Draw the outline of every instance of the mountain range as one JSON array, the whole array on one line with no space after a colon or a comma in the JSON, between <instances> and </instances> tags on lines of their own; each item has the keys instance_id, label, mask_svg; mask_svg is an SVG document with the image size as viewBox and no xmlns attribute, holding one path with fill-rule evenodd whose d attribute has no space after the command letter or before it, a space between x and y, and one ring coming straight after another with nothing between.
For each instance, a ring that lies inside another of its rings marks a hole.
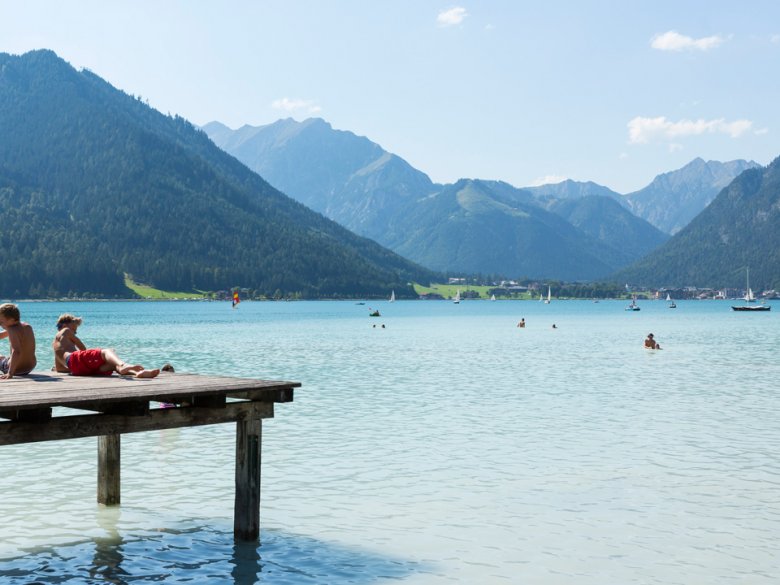
<instances>
[{"instance_id":1,"label":"mountain range","mask_svg":"<svg viewBox=\"0 0 780 585\"><path fill-rule=\"evenodd\" d=\"M732 180L745 170L758 167L758 163L753 161L737 160L727 162L705 161L701 158L697 158L680 169L659 175L648 185L640 190L627 194L625 198L631 211L666 233L675 234L683 228L707 206L723 188L730 184Z\"/></svg>"},{"instance_id":2,"label":"mountain range","mask_svg":"<svg viewBox=\"0 0 780 585\"><path fill-rule=\"evenodd\" d=\"M702 212L663 245L635 264L618 273L616 279L641 285L668 286L730 287L745 288L746 270L750 270L750 281L756 290L780 289L780 157L764 168L759 167L746 170L724 188Z\"/></svg>"},{"instance_id":3,"label":"mountain range","mask_svg":"<svg viewBox=\"0 0 780 585\"><path fill-rule=\"evenodd\" d=\"M284 195L208 139L207 135L182 118L165 116L134 97L121 92L90 71L78 71L49 50L37 50L18 57L0 53L0 200L5 214L0 236L3 252L0 258L0 297L81 295L128 296L123 276L167 290L216 290L239 286L249 288L260 294L309 297L384 296L393 288L398 296L413 296L410 281L429 282L433 273L350 231Z\"/></svg>"},{"instance_id":4,"label":"mountain range","mask_svg":"<svg viewBox=\"0 0 780 585\"><path fill-rule=\"evenodd\" d=\"M410 283L439 279L438 271L586 281L609 276L650 285L739 285L745 268L750 267L752 282L780 285L777 161L765 169L745 160L722 163L697 159L682 169L658 177L647 188L625 196L593 183L573 182L520 189L505 182L465 179L444 186L364 137L333 129L324 120L282 121L266 126L235 131L213 122L202 131L180 117L165 116L86 70L78 71L48 50L15 56L0 53L0 202L3 206L0 296L10 298L76 295L128 296L124 276L167 290L216 290L239 286L267 296L329 297L382 296L394 288L398 297L414 296ZM641 212L673 232L700 205L704 210L663 244L669 236L630 212ZM262 176L213 142L261 168Z\"/></svg>"},{"instance_id":5,"label":"mountain range","mask_svg":"<svg viewBox=\"0 0 780 585\"><path fill-rule=\"evenodd\" d=\"M668 237L614 202L589 200L571 206L559 205L561 197L516 188L502 181L463 180L449 185L436 184L425 174L364 137L333 129L326 121L314 118L299 123L289 118L261 127L245 126L234 131L216 121L202 127L214 141L287 194L350 229L377 242L418 263L435 270L461 273L477 272L540 278L589 279L603 277L642 256L664 241ZM588 193L604 197L609 190L602 187Z\"/></svg>"}]
</instances>

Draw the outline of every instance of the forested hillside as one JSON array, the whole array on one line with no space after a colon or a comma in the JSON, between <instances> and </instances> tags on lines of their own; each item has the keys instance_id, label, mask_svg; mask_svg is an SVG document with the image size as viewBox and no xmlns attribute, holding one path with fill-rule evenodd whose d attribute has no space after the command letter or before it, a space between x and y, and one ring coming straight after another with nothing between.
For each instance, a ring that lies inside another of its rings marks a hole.
<instances>
[{"instance_id":1,"label":"forested hillside","mask_svg":"<svg viewBox=\"0 0 780 585\"><path fill-rule=\"evenodd\" d=\"M610 246L621 253L622 262L630 263L646 255L667 240L668 236L644 220L635 216L612 197L593 195L572 199L567 199L550 202L549 210L559 215L588 235Z\"/></svg>"},{"instance_id":2,"label":"forested hillside","mask_svg":"<svg viewBox=\"0 0 780 585\"><path fill-rule=\"evenodd\" d=\"M744 287L746 267L750 269L750 280L754 289L780 289L780 157L767 167L746 170L721 191L708 207L687 226L665 244L641 261L618 273L615 277L621 282L661 286Z\"/></svg>"},{"instance_id":3,"label":"forested hillside","mask_svg":"<svg viewBox=\"0 0 780 585\"><path fill-rule=\"evenodd\" d=\"M496 191L496 183L463 179L420 202L415 209L415 218L396 218L406 229L403 240L396 243L395 249L427 266L442 270L449 266L458 266L467 271L506 274L522 277L586 280L605 276L621 263L619 252L584 234L560 217L535 205L513 200ZM400 226L390 225L392 233L401 233Z\"/></svg>"},{"instance_id":4,"label":"forested hillside","mask_svg":"<svg viewBox=\"0 0 780 585\"><path fill-rule=\"evenodd\" d=\"M736 160L727 162L711 161L696 158L682 168L656 176L651 183L642 189L628 194L624 198L625 202L634 214L644 219L665 233L675 234L687 225L710 204L720 191L745 170L759 166L754 161Z\"/></svg>"},{"instance_id":5,"label":"forested hillside","mask_svg":"<svg viewBox=\"0 0 780 585\"><path fill-rule=\"evenodd\" d=\"M123 273L129 273L137 280L168 290L216 290L236 286L248 287L270 295L278 292L309 297L351 295L385 295L391 288L412 294L407 282L428 280L432 274L367 239L358 237L284 195L212 143L207 136L184 119L165 116L138 100L116 89L89 71L77 71L50 51L35 51L19 57L0 53L0 198L5 216L0 235L2 245L0 295L8 297L95 293L111 296L124 294Z\"/></svg>"}]
</instances>

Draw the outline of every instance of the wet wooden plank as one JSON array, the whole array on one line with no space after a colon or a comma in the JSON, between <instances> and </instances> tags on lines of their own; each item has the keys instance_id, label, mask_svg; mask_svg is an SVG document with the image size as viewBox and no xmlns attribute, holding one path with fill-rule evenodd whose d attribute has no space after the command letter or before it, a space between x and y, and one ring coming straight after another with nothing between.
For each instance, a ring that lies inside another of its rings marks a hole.
<instances>
[{"instance_id":1,"label":"wet wooden plank","mask_svg":"<svg viewBox=\"0 0 780 585\"><path fill-rule=\"evenodd\" d=\"M50 420L52 416L52 408L34 408L32 409L25 409L21 410L17 409L4 411L0 411L0 419L9 419L14 421L31 422L44 422Z\"/></svg>"},{"instance_id":2,"label":"wet wooden plank","mask_svg":"<svg viewBox=\"0 0 780 585\"><path fill-rule=\"evenodd\" d=\"M110 414L129 416L143 416L147 415L150 409L149 401L136 401L114 402L101 401L97 402L87 402L75 404L71 406L80 410L86 410Z\"/></svg>"},{"instance_id":3,"label":"wet wooden plank","mask_svg":"<svg viewBox=\"0 0 780 585\"><path fill-rule=\"evenodd\" d=\"M216 424L245 420L252 418L271 418L274 414L274 402L229 402L222 408L169 408L151 409L146 416L129 416L109 414L91 414L56 417L45 423L33 422L0 421L0 445L6 445L107 435Z\"/></svg>"}]
</instances>

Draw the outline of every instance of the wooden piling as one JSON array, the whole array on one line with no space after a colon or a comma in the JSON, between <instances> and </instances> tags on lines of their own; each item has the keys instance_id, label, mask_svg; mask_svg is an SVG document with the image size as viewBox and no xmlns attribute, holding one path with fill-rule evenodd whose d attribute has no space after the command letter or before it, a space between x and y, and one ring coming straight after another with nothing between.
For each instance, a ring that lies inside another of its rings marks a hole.
<instances>
[{"instance_id":1,"label":"wooden piling","mask_svg":"<svg viewBox=\"0 0 780 585\"><path fill-rule=\"evenodd\" d=\"M262 444L262 420L257 418L250 419L237 421L236 432L235 502L234 507L234 537L239 540L250 541L259 539L259 523L261 476Z\"/></svg>"},{"instance_id":2,"label":"wooden piling","mask_svg":"<svg viewBox=\"0 0 780 585\"><path fill-rule=\"evenodd\" d=\"M120 457L121 435L117 434L98 436L98 464L97 497L98 503L108 506L120 505Z\"/></svg>"}]
</instances>

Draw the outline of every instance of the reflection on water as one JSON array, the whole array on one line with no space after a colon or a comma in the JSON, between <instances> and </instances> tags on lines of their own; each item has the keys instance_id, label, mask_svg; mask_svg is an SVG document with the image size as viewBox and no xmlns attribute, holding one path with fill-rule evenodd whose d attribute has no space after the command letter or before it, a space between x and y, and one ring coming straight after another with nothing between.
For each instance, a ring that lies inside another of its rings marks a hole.
<instances>
[{"instance_id":1,"label":"reflection on water","mask_svg":"<svg viewBox=\"0 0 780 585\"><path fill-rule=\"evenodd\" d=\"M88 570L89 576L93 579L115 584L125 584L124 578L129 574L122 568L124 540L118 529L118 522L121 512L121 508L117 506L98 506L97 523L104 531L106 535L94 538L95 550L91 565Z\"/></svg>"},{"instance_id":2,"label":"reflection on water","mask_svg":"<svg viewBox=\"0 0 780 585\"><path fill-rule=\"evenodd\" d=\"M221 532L205 526L194 526L186 530L167 530L120 535L116 525L101 517L100 523L107 533L91 540L57 548L41 548L0 564L0 583L11 585L30 585L34 583L80 583L124 585L141 582L188 583L252 585L256 583L292 584L301 583L350 583L360 585L370 585L387 579L400 580L413 573L425 574L425 565L382 556L369 552L307 537L271 530L263 532L263 543L234 543L231 532Z\"/></svg>"}]
</instances>

